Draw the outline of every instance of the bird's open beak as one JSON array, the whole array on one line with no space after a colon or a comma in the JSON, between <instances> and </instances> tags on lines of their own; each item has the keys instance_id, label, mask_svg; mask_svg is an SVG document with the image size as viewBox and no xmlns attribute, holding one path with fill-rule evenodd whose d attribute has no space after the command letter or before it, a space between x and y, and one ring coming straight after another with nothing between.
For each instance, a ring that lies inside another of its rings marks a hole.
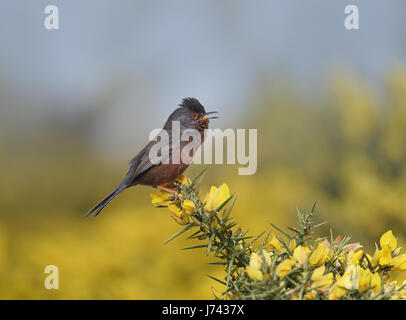
<instances>
[{"instance_id":1,"label":"bird's open beak","mask_svg":"<svg viewBox=\"0 0 406 320\"><path fill-rule=\"evenodd\" d=\"M217 116L211 117L206 117L211 114L218 113L217 111L212 111L214 112L207 112L203 114L200 118L200 120L206 120L218 118Z\"/></svg>"}]
</instances>

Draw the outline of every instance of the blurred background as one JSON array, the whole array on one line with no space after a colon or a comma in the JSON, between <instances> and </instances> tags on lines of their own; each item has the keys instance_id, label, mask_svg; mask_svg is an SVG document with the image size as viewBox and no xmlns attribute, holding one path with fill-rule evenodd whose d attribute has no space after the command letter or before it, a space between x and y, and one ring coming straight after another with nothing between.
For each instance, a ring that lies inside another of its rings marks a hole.
<instances>
[{"instance_id":1,"label":"blurred background","mask_svg":"<svg viewBox=\"0 0 406 320\"><path fill-rule=\"evenodd\" d=\"M371 255L381 234L391 228L402 246L406 244L406 40L405 1L282 0L156 1L3 0L0 4L0 299L212 299L211 287L219 287L206 274L222 277L221 267L207 265L213 259L206 257L203 251L180 251L192 243L179 239L165 246L161 244L180 228L170 217L167 209L155 209L150 205L149 188L139 187L127 190L108 206L99 217L90 223L82 219L87 210L113 189L126 173L129 161L146 143L150 131L161 126L183 97L195 96L210 110L219 110L221 118L212 122L212 128L258 128L258 170L254 176L238 176L236 166L211 165L201 191L207 192L210 186L227 182L231 191L239 193L233 217L253 235L270 228L270 222L282 227L294 225L296 207L306 211L317 201L317 220L329 222L319 235L328 235L331 227L335 234L351 235L353 241L361 241ZM344 9L347 4L358 4L360 15L360 31L344 29ZM60 269L60 290L44 289L44 268L52 263ZM50 4L59 6L60 30L46 30L44 8ZM190 176L200 171L201 166L194 166L186 172Z\"/></svg>"}]
</instances>

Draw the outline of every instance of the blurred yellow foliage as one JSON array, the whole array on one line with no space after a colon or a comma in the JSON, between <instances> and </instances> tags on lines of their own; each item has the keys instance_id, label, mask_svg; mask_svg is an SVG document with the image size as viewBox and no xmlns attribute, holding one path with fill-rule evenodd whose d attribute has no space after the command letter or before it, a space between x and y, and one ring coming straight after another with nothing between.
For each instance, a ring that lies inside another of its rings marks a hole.
<instances>
[{"instance_id":1,"label":"blurred yellow foliage","mask_svg":"<svg viewBox=\"0 0 406 320\"><path fill-rule=\"evenodd\" d=\"M216 283L205 275L223 274L221 267L207 265L211 260L198 252L190 252L186 255L178 249L187 244L179 240L163 247L161 243L178 230L178 225L168 223L167 211L150 208L149 189L142 187L127 191L108 206L99 217L90 223L81 219L82 215L120 180L125 164L115 167L105 163L89 150L84 130L71 130L67 133L53 118L54 126L35 130L36 134L13 140L7 136L0 137L0 191L0 298L32 298L169 299L212 298L211 286L216 287ZM317 219L328 221L333 229L343 235L352 235L352 240L372 244L384 231L392 229L402 243L406 240L406 68L400 67L388 74L386 85L380 92L371 87L367 81L349 72L341 71L317 90L317 99L311 99L294 85L284 87L276 82L263 82L248 100L250 117L228 127L258 128L258 172L252 176L237 176L235 168L213 165L206 176L202 191L207 194L209 185L219 186L226 181L239 193L233 214L235 220L255 235L263 231L264 223L271 222L282 227L295 224L295 206L308 208L313 201L317 201ZM60 268L60 289L52 291L44 289L44 267L50 263ZM374 252L375 248L371 246L365 251ZM192 177L193 167L187 173Z\"/></svg>"}]
</instances>

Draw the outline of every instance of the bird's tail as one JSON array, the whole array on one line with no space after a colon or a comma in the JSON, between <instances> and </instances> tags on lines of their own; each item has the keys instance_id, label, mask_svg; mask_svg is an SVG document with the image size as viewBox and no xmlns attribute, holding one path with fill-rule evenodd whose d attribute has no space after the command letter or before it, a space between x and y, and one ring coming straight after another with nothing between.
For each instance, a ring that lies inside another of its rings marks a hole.
<instances>
[{"instance_id":1,"label":"bird's tail","mask_svg":"<svg viewBox=\"0 0 406 320\"><path fill-rule=\"evenodd\" d=\"M93 214L92 218L96 217L111 201L125 189L128 187L126 184L121 184L116 188L101 201L88 211L84 218L86 218Z\"/></svg>"}]
</instances>

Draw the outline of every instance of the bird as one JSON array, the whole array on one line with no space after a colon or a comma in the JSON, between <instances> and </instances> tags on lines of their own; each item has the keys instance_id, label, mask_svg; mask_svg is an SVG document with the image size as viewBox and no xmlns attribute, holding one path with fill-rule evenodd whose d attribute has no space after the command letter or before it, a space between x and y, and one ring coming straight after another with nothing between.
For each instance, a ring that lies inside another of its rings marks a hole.
<instances>
[{"instance_id":1,"label":"bird","mask_svg":"<svg viewBox=\"0 0 406 320\"><path fill-rule=\"evenodd\" d=\"M186 162L181 159L175 162L167 159L162 158L159 162L149 158L151 149L159 142L155 140L151 140L130 162L130 167L124 178L118 186L102 200L94 206L86 213L85 218L90 216L95 217L115 198L126 189L138 185L144 185L153 187L170 193L174 196L175 200L180 199L182 206L183 200L176 190L173 189L174 182L180 177L190 164L190 162ZM200 133L201 138L197 147L204 141L205 135L205 131L208 127L210 119L214 119L219 117L210 115L217 113L217 111L207 112L201 103L196 98L188 97L183 99L176 109L170 114L162 129L168 134L169 139L167 147L169 151L167 156L170 157L177 151L182 152L182 149L188 142L181 142L176 145L172 142L172 130L174 121L178 121L181 135L186 129L193 129ZM190 149L190 156L193 156L194 149Z\"/></svg>"}]
</instances>

